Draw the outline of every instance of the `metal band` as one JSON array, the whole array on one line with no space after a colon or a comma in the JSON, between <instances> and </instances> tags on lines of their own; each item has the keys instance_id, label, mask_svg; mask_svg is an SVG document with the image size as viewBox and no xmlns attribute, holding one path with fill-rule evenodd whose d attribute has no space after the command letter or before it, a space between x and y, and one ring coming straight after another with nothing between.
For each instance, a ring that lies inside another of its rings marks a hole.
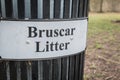
<instances>
[{"instance_id":1,"label":"metal band","mask_svg":"<svg viewBox=\"0 0 120 80\"><path fill-rule=\"evenodd\" d=\"M31 59L11 59L1 58L0 61L2 60L3 61L7 60L8 61L35 61L42 60L46 60L57 59L58 57L50 57L52 58L46 58L42 59L38 58L33 59L35 58ZM62 58L72 56L79 54L85 51L86 49L84 51L70 55L66 56L63 56L59 57L60 58Z\"/></svg>"}]
</instances>

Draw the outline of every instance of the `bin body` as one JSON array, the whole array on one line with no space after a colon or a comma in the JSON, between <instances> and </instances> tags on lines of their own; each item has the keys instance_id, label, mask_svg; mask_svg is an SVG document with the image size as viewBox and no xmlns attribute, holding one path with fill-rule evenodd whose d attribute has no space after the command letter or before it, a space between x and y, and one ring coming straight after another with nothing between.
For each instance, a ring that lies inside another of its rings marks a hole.
<instances>
[{"instance_id":1,"label":"bin body","mask_svg":"<svg viewBox=\"0 0 120 80\"><path fill-rule=\"evenodd\" d=\"M0 80L83 80L84 68L84 64L85 50L83 50L83 51L62 57L51 58L45 59L30 59L26 60L14 59L2 59L2 56L0 55L1 56L0 63ZM0 0L0 12L1 22L2 20L7 21L42 21L42 22L51 20L50 21L69 20L78 19L83 20L87 20L88 14L88 0Z\"/></svg>"}]
</instances>

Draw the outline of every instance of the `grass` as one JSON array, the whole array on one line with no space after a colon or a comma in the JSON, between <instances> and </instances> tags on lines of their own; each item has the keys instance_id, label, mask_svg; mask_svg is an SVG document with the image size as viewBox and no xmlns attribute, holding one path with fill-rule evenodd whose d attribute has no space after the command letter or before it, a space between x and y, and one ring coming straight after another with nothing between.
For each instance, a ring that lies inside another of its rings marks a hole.
<instances>
[{"instance_id":1,"label":"grass","mask_svg":"<svg viewBox=\"0 0 120 80\"><path fill-rule=\"evenodd\" d=\"M120 62L120 30L120 23L116 23L113 21L118 20L120 20L120 13L90 13L89 16L88 37L87 41L88 40L87 44L88 44L86 53L85 64L85 72L84 79L87 80L109 80L110 77L110 80L120 80Z\"/></svg>"},{"instance_id":2,"label":"grass","mask_svg":"<svg viewBox=\"0 0 120 80\"><path fill-rule=\"evenodd\" d=\"M118 13L90 13L89 15L89 19L88 34L88 40L92 40L95 39L94 42L96 44L91 44L95 46L93 47L97 49L101 49L105 46L102 45L105 43L111 42L109 43L114 44L115 38L118 33L119 36L120 32L120 23L115 23L112 21L119 20L120 20L120 14Z\"/></svg>"},{"instance_id":3,"label":"grass","mask_svg":"<svg viewBox=\"0 0 120 80\"><path fill-rule=\"evenodd\" d=\"M115 20L120 20L120 14L118 13L106 13L108 14L104 13L90 13L89 18L89 22L88 33L88 37L94 36L98 34L100 34L104 32L110 33L109 34L109 35L113 34L114 31L116 31L120 30L120 25L116 24L113 24L112 21Z\"/></svg>"}]
</instances>

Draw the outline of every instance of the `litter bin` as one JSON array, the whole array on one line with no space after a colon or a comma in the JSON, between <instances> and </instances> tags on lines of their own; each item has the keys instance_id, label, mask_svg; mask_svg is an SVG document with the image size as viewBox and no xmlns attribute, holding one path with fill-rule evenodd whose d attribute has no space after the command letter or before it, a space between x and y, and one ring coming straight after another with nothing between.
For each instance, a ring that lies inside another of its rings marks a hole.
<instances>
[{"instance_id":1,"label":"litter bin","mask_svg":"<svg viewBox=\"0 0 120 80\"><path fill-rule=\"evenodd\" d=\"M87 23L88 15L88 4L89 0L0 0L0 80L83 80L84 68L84 60L86 44Z\"/></svg>"}]
</instances>

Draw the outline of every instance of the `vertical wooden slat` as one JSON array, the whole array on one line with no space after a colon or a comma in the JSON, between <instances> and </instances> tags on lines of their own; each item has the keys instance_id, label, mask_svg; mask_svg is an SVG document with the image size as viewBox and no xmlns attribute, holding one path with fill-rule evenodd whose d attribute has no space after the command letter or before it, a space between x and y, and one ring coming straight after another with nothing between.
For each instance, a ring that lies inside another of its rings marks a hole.
<instances>
[{"instance_id":1,"label":"vertical wooden slat","mask_svg":"<svg viewBox=\"0 0 120 80\"><path fill-rule=\"evenodd\" d=\"M86 12L87 8L86 9L87 5L87 0L84 0L84 4L82 5L84 5L83 16L84 18L86 16Z\"/></svg>"},{"instance_id":2,"label":"vertical wooden slat","mask_svg":"<svg viewBox=\"0 0 120 80\"><path fill-rule=\"evenodd\" d=\"M53 60L53 70L54 68L53 73L53 78L51 79L56 80L61 80L61 58L59 59ZM54 9L55 11L55 16L54 14L55 18L63 18L63 12L64 8L63 10L64 6L64 0L55 0L54 4L55 3Z\"/></svg>"},{"instance_id":3,"label":"vertical wooden slat","mask_svg":"<svg viewBox=\"0 0 120 80\"><path fill-rule=\"evenodd\" d=\"M59 70L58 80L61 80L61 70L62 72L61 68L62 70L61 66L62 62L61 64L61 59L62 58L58 59L58 72Z\"/></svg>"},{"instance_id":4,"label":"vertical wooden slat","mask_svg":"<svg viewBox=\"0 0 120 80\"><path fill-rule=\"evenodd\" d=\"M43 63L43 80L49 80L49 61L44 60Z\"/></svg>"},{"instance_id":5,"label":"vertical wooden slat","mask_svg":"<svg viewBox=\"0 0 120 80\"><path fill-rule=\"evenodd\" d=\"M63 13L64 19L68 19L69 17L70 10L69 12L70 8L70 0L65 0L64 3L64 15Z\"/></svg>"},{"instance_id":6,"label":"vertical wooden slat","mask_svg":"<svg viewBox=\"0 0 120 80\"><path fill-rule=\"evenodd\" d=\"M31 0L24 0L25 2L25 18L29 18L27 19L31 18Z\"/></svg>"},{"instance_id":7,"label":"vertical wooden slat","mask_svg":"<svg viewBox=\"0 0 120 80\"><path fill-rule=\"evenodd\" d=\"M21 80L21 71L20 62L16 62L17 74L17 80Z\"/></svg>"},{"instance_id":8,"label":"vertical wooden slat","mask_svg":"<svg viewBox=\"0 0 120 80\"><path fill-rule=\"evenodd\" d=\"M9 61L7 61L6 64L6 72L7 80L10 80L10 70Z\"/></svg>"},{"instance_id":9,"label":"vertical wooden slat","mask_svg":"<svg viewBox=\"0 0 120 80\"><path fill-rule=\"evenodd\" d=\"M5 61L0 60L0 80L7 80L6 73L6 65Z\"/></svg>"},{"instance_id":10,"label":"vertical wooden slat","mask_svg":"<svg viewBox=\"0 0 120 80\"><path fill-rule=\"evenodd\" d=\"M21 64L21 80L27 80L27 62L26 61L22 61Z\"/></svg>"},{"instance_id":11,"label":"vertical wooden slat","mask_svg":"<svg viewBox=\"0 0 120 80\"><path fill-rule=\"evenodd\" d=\"M22 0L18 0L18 15L19 19L24 19L25 17L25 8L24 10L25 5L24 2L26 1Z\"/></svg>"},{"instance_id":12,"label":"vertical wooden slat","mask_svg":"<svg viewBox=\"0 0 120 80\"><path fill-rule=\"evenodd\" d=\"M53 19L54 17L54 0L50 0L50 19ZM53 78L52 74L53 75L52 71L53 73L53 60L50 60L49 63L50 63L49 68L49 80L52 80Z\"/></svg>"},{"instance_id":13,"label":"vertical wooden slat","mask_svg":"<svg viewBox=\"0 0 120 80\"><path fill-rule=\"evenodd\" d=\"M84 67L84 59L85 55L84 57L84 52L81 52L79 58L80 56L80 66L79 70L80 68L79 75L79 80L83 80Z\"/></svg>"},{"instance_id":14,"label":"vertical wooden slat","mask_svg":"<svg viewBox=\"0 0 120 80\"><path fill-rule=\"evenodd\" d=\"M49 74L48 72L49 76L49 80L52 80L52 76L53 66L53 60L50 60L48 61L49 65Z\"/></svg>"},{"instance_id":15,"label":"vertical wooden slat","mask_svg":"<svg viewBox=\"0 0 120 80\"><path fill-rule=\"evenodd\" d=\"M56 3L54 4L58 6L55 7L55 13L58 13L57 14L56 16L56 14L54 15L57 17L60 19L60 18L63 19L64 5L64 0L55 0ZM58 68L56 68L56 71L54 68L54 72L56 75L58 70L58 76L56 77L57 76L53 77L53 80L62 80L62 74L61 76L62 72L62 59L60 58L56 60L58 61L56 63L58 63ZM57 2L59 2L59 5L57 5ZM57 15L59 15L59 17L57 16ZM57 66L55 64L53 65Z\"/></svg>"},{"instance_id":16,"label":"vertical wooden slat","mask_svg":"<svg viewBox=\"0 0 120 80\"><path fill-rule=\"evenodd\" d=\"M84 8L84 3L83 5L84 1L82 0L80 0L79 3L79 12L78 17L83 17L83 16L84 10L83 12Z\"/></svg>"},{"instance_id":17,"label":"vertical wooden slat","mask_svg":"<svg viewBox=\"0 0 120 80\"><path fill-rule=\"evenodd\" d=\"M5 0L1 0L1 9L2 17L5 18L6 18L6 9L5 4Z\"/></svg>"},{"instance_id":18,"label":"vertical wooden slat","mask_svg":"<svg viewBox=\"0 0 120 80\"><path fill-rule=\"evenodd\" d=\"M77 18L78 16L78 8L79 0L73 0L73 2L72 6L73 4L72 9L72 18Z\"/></svg>"},{"instance_id":19,"label":"vertical wooden slat","mask_svg":"<svg viewBox=\"0 0 120 80\"><path fill-rule=\"evenodd\" d=\"M78 18L78 17L79 11L78 13L79 9L79 0L77 0L76 7L76 16L74 17Z\"/></svg>"},{"instance_id":20,"label":"vertical wooden slat","mask_svg":"<svg viewBox=\"0 0 120 80\"><path fill-rule=\"evenodd\" d=\"M5 6L6 14L6 18L9 18L7 19L12 18L13 14L12 1L13 0L5 0Z\"/></svg>"},{"instance_id":21,"label":"vertical wooden slat","mask_svg":"<svg viewBox=\"0 0 120 80\"><path fill-rule=\"evenodd\" d=\"M19 19L18 18L18 0L12 0L12 3L13 7L12 5L13 9L13 18Z\"/></svg>"},{"instance_id":22,"label":"vertical wooden slat","mask_svg":"<svg viewBox=\"0 0 120 80\"><path fill-rule=\"evenodd\" d=\"M53 73L52 77L53 76L52 80L61 80L61 59L54 59L53 62L53 72L52 75Z\"/></svg>"},{"instance_id":23,"label":"vertical wooden slat","mask_svg":"<svg viewBox=\"0 0 120 80\"><path fill-rule=\"evenodd\" d=\"M74 79L74 56L71 56L69 57L69 56L67 57L67 72L66 72L66 80L73 80ZM66 12L69 12L69 18L71 18L72 17L72 0L70 0L70 2L69 2L69 11ZM68 4L65 4L68 5ZM68 3L68 2L67 3Z\"/></svg>"},{"instance_id":24,"label":"vertical wooden slat","mask_svg":"<svg viewBox=\"0 0 120 80\"><path fill-rule=\"evenodd\" d=\"M75 72L74 74L75 70L74 72L75 68L75 56L70 56L70 62L69 67L70 65L69 70L69 80L74 80L74 78Z\"/></svg>"},{"instance_id":25,"label":"vertical wooden slat","mask_svg":"<svg viewBox=\"0 0 120 80\"><path fill-rule=\"evenodd\" d=\"M89 0L87 0L86 5L86 10L85 17L88 17L89 5Z\"/></svg>"},{"instance_id":26,"label":"vertical wooden slat","mask_svg":"<svg viewBox=\"0 0 120 80\"><path fill-rule=\"evenodd\" d=\"M38 9L37 7L38 11L38 18L42 19L43 17L43 0L38 0Z\"/></svg>"},{"instance_id":27,"label":"vertical wooden slat","mask_svg":"<svg viewBox=\"0 0 120 80\"><path fill-rule=\"evenodd\" d=\"M82 53L80 53L79 56L80 60L79 65L79 80L81 80L81 76L82 66Z\"/></svg>"},{"instance_id":28,"label":"vertical wooden slat","mask_svg":"<svg viewBox=\"0 0 120 80\"><path fill-rule=\"evenodd\" d=\"M69 12L69 18L71 18L72 14L72 1L74 0L70 0Z\"/></svg>"},{"instance_id":29,"label":"vertical wooden slat","mask_svg":"<svg viewBox=\"0 0 120 80\"><path fill-rule=\"evenodd\" d=\"M43 80L52 80L52 65L53 67L52 62L51 60L46 60L44 61L43 62Z\"/></svg>"},{"instance_id":30,"label":"vertical wooden slat","mask_svg":"<svg viewBox=\"0 0 120 80\"><path fill-rule=\"evenodd\" d=\"M67 57L67 65L66 76L66 80L69 80L69 69L70 57Z\"/></svg>"},{"instance_id":31,"label":"vertical wooden slat","mask_svg":"<svg viewBox=\"0 0 120 80\"><path fill-rule=\"evenodd\" d=\"M69 71L69 68L68 68L69 67L69 57L66 58L66 57L61 59L63 61L61 62L62 65L61 65L61 74L63 74L61 75L61 80L68 80L68 71ZM64 0L61 0L61 4L60 4L60 18L63 19L64 16L66 18L67 16L66 16L67 14L66 15L64 11L66 11L67 10L67 8L66 9L64 8L65 7L65 3ZM67 11L66 13L68 13ZM64 9L65 9L65 10ZM69 15L68 15L69 16Z\"/></svg>"},{"instance_id":32,"label":"vertical wooden slat","mask_svg":"<svg viewBox=\"0 0 120 80\"><path fill-rule=\"evenodd\" d=\"M31 13L31 19L37 19L38 18L37 15L38 11L37 13L38 8L37 10L38 7L37 6L37 3L38 5L37 0L31 0L31 7L30 5Z\"/></svg>"},{"instance_id":33,"label":"vertical wooden slat","mask_svg":"<svg viewBox=\"0 0 120 80\"><path fill-rule=\"evenodd\" d=\"M75 62L75 80L79 80L79 73L80 63L80 59L79 55L80 54L76 55Z\"/></svg>"},{"instance_id":34,"label":"vertical wooden slat","mask_svg":"<svg viewBox=\"0 0 120 80\"><path fill-rule=\"evenodd\" d=\"M32 63L29 61L28 60L26 67L27 65L27 80L32 80Z\"/></svg>"},{"instance_id":35,"label":"vertical wooden slat","mask_svg":"<svg viewBox=\"0 0 120 80\"><path fill-rule=\"evenodd\" d=\"M43 0L43 18L45 19L49 19L50 17L50 1L52 0Z\"/></svg>"},{"instance_id":36,"label":"vertical wooden slat","mask_svg":"<svg viewBox=\"0 0 120 80\"><path fill-rule=\"evenodd\" d=\"M61 0L54 0L54 18L55 18L59 19L60 17L60 4Z\"/></svg>"},{"instance_id":37,"label":"vertical wooden slat","mask_svg":"<svg viewBox=\"0 0 120 80\"><path fill-rule=\"evenodd\" d=\"M43 62L42 61L38 61L38 80L43 80Z\"/></svg>"},{"instance_id":38,"label":"vertical wooden slat","mask_svg":"<svg viewBox=\"0 0 120 80\"><path fill-rule=\"evenodd\" d=\"M54 17L54 0L50 0L50 19L53 19Z\"/></svg>"},{"instance_id":39,"label":"vertical wooden slat","mask_svg":"<svg viewBox=\"0 0 120 80\"><path fill-rule=\"evenodd\" d=\"M38 61L38 65L37 66L38 72L35 70L38 74L38 80L82 80L84 64L84 56L83 52L82 55L80 52L80 55L77 55L76 58L74 56L62 58L54 60L50 60ZM68 18L77 18L78 16L78 14L81 18L84 14L84 18L86 16L86 12L87 6L86 8L84 4L83 6L83 0L80 0L82 2L77 2L78 0L70 0L58 0L58 3L57 3L57 0L37 0L38 4L37 2L37 18L44 19L42 18L53 19L54 17L59 19ZM31 2L31 0L17 0L12 0L13 8L13 16L14 18L18 18L19 15L18 14L22 15L23 18L25 16L25 18L31 18L31 14L35 15L34 14L34 10L31 10L31 3L34 6ZM17 80L23 80L24 78L24 73L27 78L27 80L32 80L33 78L32 79L33 74L32 74L34 70L33 70L31 62L27 62L27 65L21 65L20 67L20 62L16 62L17 74ZM6 8L5 3L4 1L6 0L1 0L2 17L6 17ZM6 72L7 80L10 80L10 73L9 62L6 62ZM20 4L23 3L22 1L24 1L24 6ZM17 5L19 9L17 13ZM76 10L73 10L73 5L74 5L74 9ZM74 2L75 4L73 4L73 1L75 1ZM79 7L78 8L78 3L79 3ZM59 6L57 7L59 8L55 7L55 6ZM87 4L87 2L84 3ZM56 3L59 4L57 5L56 4ZM25 7L25 9L22 8ZM26 13L24 14L22 12ZM33 13L30 12L32 11ZM71 16L74 15L73 17ZM26 67L28 68L23 68ZM86 1L88 0L84 0ZM78 9L79 11L77 11ZM79 14L77 13L79 12ZM21 68L22 66L22 70ZM26 80L26 78L24 79ZM35 0L32 0L33 1ZM18 6L17 4L18 3ZM80 7L80 10L79 9ZM54 12L55 11L57 12ZM21 16L20 17L21 19Z\"/></svg>"},{"instance_id":40,"label":"vertical wooden slat","mask_svg":"<svg viewBox=\"0 0 120 80\"><path fill-rule=\"evenodd\" d=\"M1 0L0 1L0 20L2 16L1 9ZM0 57L1 57L1 56L0 55Z\"/></svg>"},{"instance_id":41,"label":"vertical wooden slat","mask_svg":"<svg viewBox=\"0 0 120 80\"><path fill-rule=\"evenodd\" d=\"M64 57L63 59L62 57L62 71L61 76L61 80L68 80L68 59L67 61L68 57Z\"/></svg>"},{"instance_id":42,"label":"vertical wooden slat","mask_svg":"<svg viewBox=\"0 0 120 80\"><path fill-rule=\"evenodd\" d=\"M16 65L15 61L9 61L10 71L10 80L16 80L17 78L17 71L16 68L17 70Z\"/></svg>"},{"instance_id":43,"label":"vertical wooden slat","mask_svg":"<svg viewBox=\"0 0 120 80\"><path fill-rule=\"evenodd\" d=\"M87 7L86 11L87 9L86 16L87 17L88 17L89 11L89 7L90 3L89 5L90 1L91 0L87 0L87 5L86 9Z\"/></svg>"},{"instance_id":44,"label":"vertical wooden slat","mask_svg":"<svg viewBox=\"0 0 120 80\"><path fill-rule=\"evenodd\" d=\"M64 0L61 0L60 7L60 18L63 19L64 7Z\"/></svg>"},{"instance_id":45,"label":"vertical wooden slat","mask_svg":"<svg viewBox=\"0 0 120 80\"><path fill-rule=\"evenodd\" d=\"M39 77L38 72L38 61L32 61L32 80L38 80L38 75Z\"/></svg>"},{"instance_id":46,"label":"vertical wooden slat","mask_svg":"<svg viewBox=\"0 0 120 80\"><path fill-rule=\"evenodd\" d=\"M83 51L82 54L82 61L81 65L82 63L81 75L81 80L83 80L84 72L84 62L85 58L84 60L85 56L85 51Z\"/></svg>"}]
</instances>

